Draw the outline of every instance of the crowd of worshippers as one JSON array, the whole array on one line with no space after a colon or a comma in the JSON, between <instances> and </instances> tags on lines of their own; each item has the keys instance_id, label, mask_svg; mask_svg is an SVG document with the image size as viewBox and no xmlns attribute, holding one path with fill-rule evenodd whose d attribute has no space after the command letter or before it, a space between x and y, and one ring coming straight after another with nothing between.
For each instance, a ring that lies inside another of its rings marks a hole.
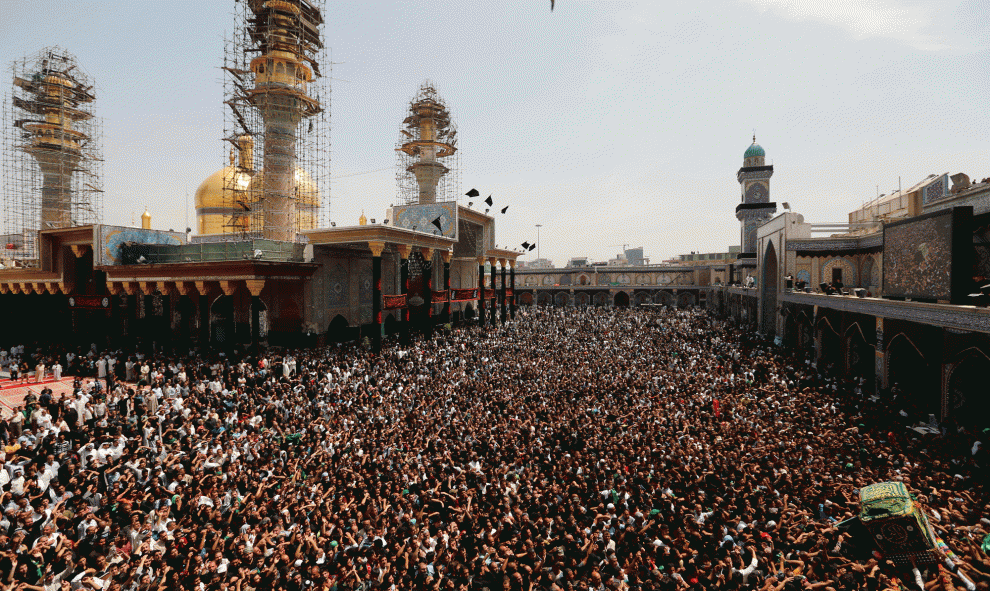
<instances>
[{"instance_id":1,"label":"crowd of worshippers","mask_svg":"<svg viewBox=\"0 0 990 591\"><path fill-rule=\"evenodd\" d=\"M990 459L977 431L961 427L926 434L907 429L883 396L872 400L857 381L823 375L807 355L773 346L701 311L590 309L524 309L517 320L495 330L466 327L406 346L391 344L380 354L349 345L251 355L210 353L133 357L136 382L80 378L72 394L28 396L17 420L0 420L3 449L0 477L0 590L193 590L318 589L574 591L596 590L829 589L899 590L912 575L885 558L853 559L844 550L856 542L835 525L857 513L857 489L875 482L900 479L914 493L969 578L986 590L990 576L987 471ZM923 571L930 589L963 588L957 576L933 567Z\"/></svg>"}]
</instances>

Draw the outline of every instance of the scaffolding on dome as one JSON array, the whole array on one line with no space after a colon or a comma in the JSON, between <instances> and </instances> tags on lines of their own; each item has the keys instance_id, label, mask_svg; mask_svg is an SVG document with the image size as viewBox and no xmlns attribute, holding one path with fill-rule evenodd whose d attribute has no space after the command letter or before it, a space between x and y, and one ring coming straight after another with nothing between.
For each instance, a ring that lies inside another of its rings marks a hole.
<instances>
[{"instance_id":1,"label":"scaffolding on dome","mask_svg":"<svg viewBox=\"0 0 990 591\"><path fill-rule=\"evenodd\" d=\"M457 148L457 128L449 109L431 82L426 81L410 102L408 112L396 144L396 177L398 202L403 205L435 203L460 200L461 172L460 154Z\"/></svg>"},{"instance_id":2,"label":"scaffolding on dome","mask_svg":"<svg viewBox=\"0 0 990 591\"><path fill-rule=\"evenodd\" d=\"M60 47L50 47L11 63L12 90L2 101L2 158L3 234L0 238L0 258L5 266L36 267L38 259L38 231L99 223L102 217L103 177L102 122L90 108L96 97L93 79L80 68L75 56Z\"/></svg>"},{"instance_id":3,"label":"scaffolding on dome","mask_svg":"<svg viewBox=\"0 0 990 591\"><path fill-rule=\"evenodd\" d=\"M224 100L225 106L224 141L230 144L229 167L224 169L222 207L210 213L220 216L219 237L226 240L270 239L282 241L298 241L300 231L325 226L328 218L330 145L330 74L321 72L321 65L329 66L322 38L324 4L322 0L239 0L236 5L234 33L225 39L224 62Z\"/></svg>"}]
</instances>

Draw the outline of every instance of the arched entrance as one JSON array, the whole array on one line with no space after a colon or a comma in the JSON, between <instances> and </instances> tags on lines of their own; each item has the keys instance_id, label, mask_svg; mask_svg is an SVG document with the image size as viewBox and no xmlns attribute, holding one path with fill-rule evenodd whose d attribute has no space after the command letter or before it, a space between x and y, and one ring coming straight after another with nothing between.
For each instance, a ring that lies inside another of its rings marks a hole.
<instances>
[{"instance_id":1,"label":"arched entrance","mask_svg":"<svg viewBox=\"0 0 990 591\"><path fill-rule=\"evenodd\" d=\"M385 334L390 335L395 334L398 330L398 323L393 313L389 313L384 319L383 328Z\"/></svg>"},{"instance_id":2,"label":"arched entrance","mask_svg":"<svg viewBox=\"0 0 990 591\"><path fill-rule=\"evenodd\" d=\"M538 305L543 306L547 306L552 305L553 299L550 293L544 292L540 292L537 297Z\"/></svg>"},{"instance_id":3,"label":"arched entrance","mask_svg":"<svg viewBox=\"0 0 990 591\"><path fill-rule=\"evenodd\" d=\"M575 296L575 305L581 307L587 307L590 303L590 296L586 293L576 293Z\"/></svg>"},{"instance_id":4,"label":"arched entrance","mask_svg":"<svg viewBox=\"0 0 990 591\"><path fill-rule=\"evenodd\" d=\"M903 407L912 421L927 420L929 413L940 417L940 391L935 386L929 364L917 346L904 334L900 333L891 340L887 353L888 381L892 390L898 392L899 400L903 399ZM893 413L902 409L892 409Z\"/></svg>"},{"instance_id":5,"label":"arched entrance","mask_svg":"<svg viewBox=\"0 0 990 591\"><path fill-rule=\"evenodd\" d=\"M210 306L210 333L211 343L221 346L230 346L234 344L235 340L234 309L234 297L221 294Z\"/></svg>"},{"instance_id":6,"label":"arched entrance","mask_svg":"<svg viewBox=\"0 0 990 591\"><path fill-rule=\"evenodd\" d=\"M522 305L529 306L533 304L533 294L529 292L522 292L519 296L519 303Z\"/></svg>"},{"instance_id":7,"label":"arched entrance","mask_svg":"<svg viewBox=\"0 0 990 591\"><path fill-rule=\"evenodd\" d=\"M990 373L990 360L984 352L974 349L969 352L951 373L948 386L948 413L957 423L973 428L980 429L985 428L990 420L990 397L987 392L986 378Z\"/></svg>"},{"instance_id":8,"label":"arched entrance","mask_svg":"<svg viewBox=\"0 0 990 591\"><path fill-rule=\"evenodd\" d=\"M629 295L624 292L617 292L614 297L613 302L614 306L619 307L629 307L630 301Z\"/></svg>"},{"instance_id":9,"label":"arched entrance","mask_svg":"<svg viewBox=\"0 0 990 591\"><path fill-rule=\"evenodd\" d=\"M864 378L867 391L872 391L875 380L875 348L867 342L859 325L855 324L846 331L847 371L852 377Z\"/></svg>"},{"instance_id":10,"label":"arched entrance","mask_svg":"<svg viewBox=\"0 0 990 591\"><path fill-rule=\"evenodd\" d=\"M649 293L645 292L639 292L634 295L635 306L641 306L644 304L650 303L651 297Z\"/></svg>"},{"instance_id":11,"label":"arched entrance","mask_svg":"<svg viewBox=\"0 0 990 591\"><path fill-rule=\"evenodd\" d=\"M818 340L820 348L819 355L819 367L823 369L828 373L841 372L844 368L841 348L842 344L840 336L827 319L821 319L818 324Z\"/></svg>"},{"instance_id":12,"label":"arched entrance","mask_svg":"<svg viewBox=\"0 0 990 591\"><path fill-rule=\"evenodd\" d=\"M564 293L557 293L554 297L554 305L558 307L562 307L567 306L568 294Z\"/></svg>"},{"instance_id":13,"label":"arched entrance","mask_svg":"<svg viewBox=\"0 0 990 591\"><path fill-rule=\"evenodd\" d=\"M695 298L693 294L689 292L683 292L678 295L677 301L679 308L687 308L693 306L695 302Z\"/></svg>"},{"instance_id":14,"label":"arched entrance","mask_svg":"<svg viewBox=\"0 0 990 591\"><path fill-rule=\"evenodd\" d=\"M763 261L762 273L760 289L760 295L762 307L761 311L760 330L766 336L771 338L776 336L778 265L777 255L772 241L768 241Z\"/></svg>"},{"instance_id":15,"label":"arched entrance","mask_svg":"<svg viewBox=\"0 0 990 591\"><path fill-rule=\"evenodd\" d=\"M609 299L608 292L600 291L593 296L593 301L594 305L600 307L608 305Z\"/></svg>"},{"instance_id":16,"label":"arched entrance","mask_svg":"<svg viewBox=\"0 0 990 591\"><path fill-rule=\"evenodd\" d=\"M350 329L348 320L339 314L333 318L328 327L327 334L327 340L334 342L342 342L348 340Z\"/></svg>"},{"instance_id":17,"label":"arched entrance","mask_svg":"<svg viewBox=\"0 0 990 591\"><path fill-rule=\"evenodd\" d=\"M176 303L179 313L179 334L182 339L187 341L191 340L198 335L199 316L197 315L196 304L192 297L188 296L180 296L176 299Z\"/></svg>"}]
</instances>

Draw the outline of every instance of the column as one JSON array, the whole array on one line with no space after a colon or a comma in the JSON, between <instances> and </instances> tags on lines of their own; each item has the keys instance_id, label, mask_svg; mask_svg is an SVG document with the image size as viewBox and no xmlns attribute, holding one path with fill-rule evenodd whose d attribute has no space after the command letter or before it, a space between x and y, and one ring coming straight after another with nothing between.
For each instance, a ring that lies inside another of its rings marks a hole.
<instances>
[{"instance_id":1,"label":"column","mask_svg":"<svg viewBox=\"0 0 990 591\"><path fill-rule=\"evenodd\" d=\"M511 294L510 313L510 318L515 321L517 306L518 308L515 281L515 269L516 259L509 259L510 271L510 287L512 295Z\"/></svg>"},{"instance_id":2,"label":"column","mask_svg":"<svg viewBox=\"0 0 990 591\"><path fill-rule=\"evenodd\" d=\"M887 387L887 376L886 353L884 338L884 318L877 316L875 320L876 341L875 346L875 378L874 393L879 397L882 391ZM817 329L814 333L817 339ZM816 346L818 345L816 339Z\"/></svg>"},{"instance_id":3,"label":"column","mask_svg":"<svg viewBox=\"0 0 990 591\"><path fill-rule=\"evenodd\" d=\"M479 288L478 311L478 318L479 326L483 328L486 324L486 318L487 310L485 306L485 285L484 262L484 257L479 256L477 259L479 266L479 277L478 284Z\"/></svg>"},{"instance_id":4,"label":"column","mask_svg":"<svg viewBox=\"0 0 990 591\"><path fill-rule=\"evenodd\" d=\"M180 302L181 326L181 339L187 344L193 340L192 328L195 323L194 319L188 317L191 309L194 316L196 309L194 302L194 298L199 295L195 290L194 284L190 282L178 281L176 284L176 289L179 295L178 300Z\"/></svg>"},{"instance_id":5,"label":"column","mask_svg":"<svg viewBox=\"0 0 990 591\"><path fill-rule=\"evenodd\" d=\"M211 301L209 295L209 290L205 281L195 281L194 283L196 290L199 294L197 302L200 321L200 346L209 347L212 337L210 323L210 309Z\"/></svg>"},{"instance_id":6,"label":"column","mask_svg":"<svg viewBox=\"0 0 990 591\"><path fill-rule=\"evenodd\" d=\"M497 271L496 267L497 259L494 257L489 257L489 261L491 269L491 285L493 292L493 298L491 304L491 311L490 324L494 327L497 323L497 304L496 297L497 299L496 284L496 275Z\"/></svg>"},{"instance_id":7,"label":"column","mask_svg":"<svg viewBox=\"0 0 990 591\"><path fill-rule=\"evenodd\" d=\"M124 294L128 301L128 308L127 312L128 316L129 334L132 344L136 343L138 336L142 332L139 320L138 312L140 293L136 288L136 285L128 282L123 284ZM75 320L75 316L73 313L73 324Z\"/></svg>"},{"instance_id":8,"label":"column","mask_svg":"<svg viewBox=\"0 0 990 591\"><path fill-rule=\"evenodd\" d=\"M501 285L499 297L501 302L500 311L500 322L504 325L506 320L507 306L506 298L508 294L506 290L507 286L506 277L507 273L506 264L506 259L500 258L498 261L501 267Z\"/></svg>"},{"instance_id":9,"label":"column","mask_svg":"<svg viewBox=\"0 0 990 591\"><path fill-rule=\"evenodd\" d=\"M440 251L444 262L444 289L446 292L446 301L444 305L442 320L444 324L450 323L450 269L452 257L452 251L451 250Z\"/></svg>"},{"instance_id":10,"label":"column","mask_svg":"<svg viewBox=\"0 0 990 591\"><path fill-rule=\"evenodd\" d=\"M400 294L405 296L408 292L409 282L409 258L411 254L411 245L397 245L398 250L401 262L400 267ZM399 311L400 321L399 325L400 333L400 343L406 346L409 342L409 321L410 321L408 304Z\"/></svg>"},{"instance_id":11,"label":"column","mask_svg":"<svg viewBox=\"0 0 990 591\"><path fill-rule=\"evenodd\" d=\"M369 242L369 247L372 252L373 258L372 273L373 271L372 285L373 289L372 294L372 351L377 354L381 351L382 341L382 314L381 310L382 300L382 273L381 256L385 245L384 242Z\"/></svg>"},{"instance_id":12,"label":"column","mask_svg":"<svg viewBox=\"0 0 990 591\"><path fill-rule=\"evenodd\" d=\"M260 313L262 306L260 295L265 285L265 279L251 279L246 281L246 287L251 295L251 341L253 349L256 355L260 348Z\"/></svg>"},{"instance_id":13,"label":"column","mask_svg":"<svg viewBox=\"0 0 990 591\"><path fill-rule=\"evenodd\" d=\"M432 338L434 329L432 296L433 286L433 263L432 265L433 252L432 248L422 247L421 252L424 261L423 276L426 304L426 319L425 326L427 338Z\"/></svg>"}]
</instances>

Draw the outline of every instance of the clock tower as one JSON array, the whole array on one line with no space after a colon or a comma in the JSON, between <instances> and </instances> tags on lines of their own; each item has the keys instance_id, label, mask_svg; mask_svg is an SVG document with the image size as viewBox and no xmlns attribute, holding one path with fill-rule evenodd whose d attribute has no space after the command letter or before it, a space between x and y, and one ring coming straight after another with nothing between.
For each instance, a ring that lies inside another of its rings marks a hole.
<instances>
[{"instance_id":1,"label":"clock tower","mask_svg":"<svg viewBox=\"0 0 990 591\"><path fill-rule=\"evenodd\" d=\"M765 166L765 151L757 142L754 134L752 145L745 152L743 165L737 173L737 179L741 186L741 202L736 208L736 217L741 223L741 252L755 254L757 249L757 228L776 214L776 203L770 201L769 180L773 173L773 165Z\"/></svg>"}]
</instances>

